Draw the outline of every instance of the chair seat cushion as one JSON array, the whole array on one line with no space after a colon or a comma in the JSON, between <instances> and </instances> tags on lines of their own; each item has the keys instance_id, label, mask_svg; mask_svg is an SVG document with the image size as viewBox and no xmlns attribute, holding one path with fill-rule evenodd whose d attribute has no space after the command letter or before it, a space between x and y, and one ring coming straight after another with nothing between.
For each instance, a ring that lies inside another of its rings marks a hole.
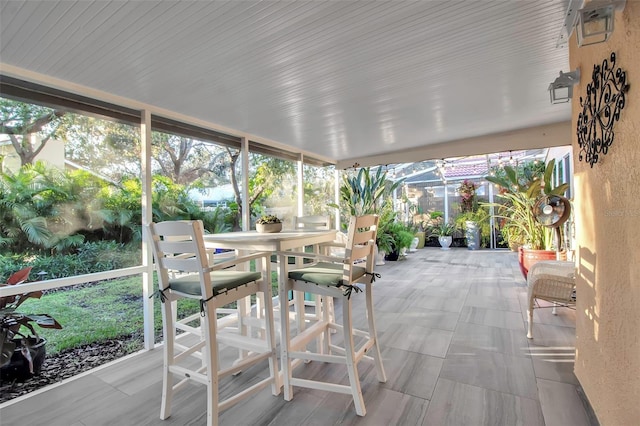
<instances>
[{"instance_id":1,"label":"chair seat cushion","mask_svg":"<svg viewBox=\"0 0 640 426\"><path fill-rule=\"evenodd\" d=\"M327 286L338 286L342 284L343 272L343 265L334 263L322 262L317 263L317 264L307 267L289 271L288 277L295 280L304 281ZM355 280L365 275L366 271L364 267L352 266L352 279Z\"/></svg>"},{"instance_id":2,"label":"chair seat cushion","mask_svg":"<svg viewBox=\"0 0 640 426\"><path fill-rule=\"evenodd\" d=\"M251 272L228 270L221 271L214 271L210 274L213 287L213 291L214 295L220 294L237 287L261 279L261 272ZM169 287L173 290L182 293L196 296L201 295L200 279L198 274L192 274L169 280Z\"/></svg>"}]
</instances>

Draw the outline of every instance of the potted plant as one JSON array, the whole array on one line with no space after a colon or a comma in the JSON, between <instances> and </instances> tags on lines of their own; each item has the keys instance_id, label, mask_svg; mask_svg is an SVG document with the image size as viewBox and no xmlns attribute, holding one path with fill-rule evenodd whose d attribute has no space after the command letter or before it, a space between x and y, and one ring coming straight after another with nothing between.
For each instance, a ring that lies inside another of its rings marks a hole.
<instances>
[{"instance_id":1,"label":"potted plant","mask_svg":"<svg viewBox=\"0 0 640 426\"><path fill-rule=\"evenodd\" d=\"M382 252L389 253L392 247L392 238L385 233L386 227L395 221L396 215L393 209L389 196L404 180L393 182L387 179L387 172L380 167L375 172L371 172L370 168L361 168L356 175L344 175L342 183L339 190L341 205L330 202L329 206L339 209L342 207L347 209L347 215L354 216L366 214L376 214L380 216L377 233L376 244L379 256ZM384 264L384 260L377 260L376 265Z\"/></svg>"},{"instance_id":2,"label":"potted plant","mask_svg":"<svg viewBox=\"0 0 640 426\"><path fill-rule=\"evenodd\" d=\"M397 217L397 213L393 209L391 203L384 203L379 212L379 218L376 242L377 254L376 261L376 265L385 265L384 261L387 254L393 250L394 239L389 230L392 223L394 223Z\"/></svg>"},{"instance_id":3,"label":"potted plant","mask_svg":"<svg viewBox=\"0 0 640 426\"><path fill-rule=\"evenodd\" d=\"M0 375L3 380L24 380L38 374L44 361L46 340L38 336L33 324L43 328L61 329L62 327L54 318L47 314L24 314L16 311L27 298L39 298L43 295L41 290L9 296L0 296ZM26 281L32 268L27 267L11 275L5 284L0 284L0 286L18 285Z\"/></svg>"},{"instance_id":4,"label":"potted plant","mask_svg":"<svg viewBox=\"0 0 640 426\"><path fill-rule=\"evenodd\" d=\"M520 268L525 278L531 265L540 260L555 260L557 256L553 246L553 229L544 226L535 219L533 208L537 200L543 195L563 195L568 188L568 184L564 183L556 187L552 186L551 179L555 164L555 160L551 160L546 166L542 177L537 176L521 181L515 169L509 166L504 167L505 177L486 176L486 179L500 187L499 197L505 200L506 204L492 204L498 207L498 216L506 220L504 227L505 233L509 238L509 244L518 246Z\"/></svg>"},{"instance_id":5,"label":"potted plant","mask_svg":"<svg viewBox=\"0 0 640 426\"><path fill-rule=\"evenodd\" d=\"M388 225L384 231L383 237L386 241L385 249L387 253L384 260L394 261L398 260L403 248L406 249L410 247L414 237L413 233L407 225L397 221L393 221Z\"/></svg>"},{"instance_id":6,"label":"potted plant","mask_svg":"<svg viewBox=\"0 0 640 426\"><path fill-rule=\"evenodd\" d=\"M426 228L428 221L428 216L420 206L416 205L411 205L409 209L410 215L410 223L415 229L414 234L418 239L417 249L422 249L425 245L426 232Z\"/></svg>"},{"instance_id":7,"label":"potted plant","mask_svg":"<svg viewBox=\"0 0 640 426\"><path fill-rule=\"evenodd\" d=\"M456 222L461 229L464 229L467 248L471 250L480 249L480 229L478 223L476 220L475 213L478 209L478 205L476 193L478 185L471 180L465 179L459 186L457 189L461 201L460 205L461 215L456 218Z\"/></svg>"},{"instance_id":8,"label":"potted plant","mask_svg":"<svg viewBox=\"0 0 640 426\"><path fill-rule=\"evenodd\" d=\"M448 250L452 242L454 233L457 229L456 225L453 223L442 221L432 226L430 235L437 237L442 249L444 250Z\"/></svg>"},{"instance_id":9,"label":"potted plant","mask_svg":"<svg viewBox=\"0 0 640 426\"><path fill-rule=\"evenodd\" d=\"M487 206L483 206L472 212L470 211L461 214L456 217L455 222L458 229L464 230L467 247L468 249L473 250L488 246L488 245L483 239L491 233L489 220L490 216Z\"/></svg>"},{"instance_id":10,"label":"potted plant","mask_svg":"<svg viewBox=\"0 0 640 426\"><path fill-rule=\"evenodd\" d=\"M273 215L264 215L259 218L256 222L256 230L260 233L276 233L282 231L282 224L281 220L277 217Z\"/></svg>"},{"instance_id":11,"label":"potted plant","mask_svg":"<svg viewBox=\"0 0 640 426\"><path fill-rule=\"evenodd\" d=\"M476 192L478 185L471 180L465 179L459 186L457 190L460 196L461 200L460 208L462 213L469 212L473 212L477 210L478 206Z\"/></svg>"},{"instance_id":12,"label":"potted plant","mask_svg":"<svg viewBox=\"0 0 640 426\"><path fill-rule=\"evenodd\" d=\"M342 206L348 208L348 214L352 216L358 216L366 214L379 214L380 211L387 202L387 195L393 192L404 180L393 182L387 179L387 173L380 166L375 173L372 173L369 168L361 168L356 175L344 175L342 183L339 190ZM342 207L331 202L330 207L338 208Z\"/></svg>"}]
</instances>

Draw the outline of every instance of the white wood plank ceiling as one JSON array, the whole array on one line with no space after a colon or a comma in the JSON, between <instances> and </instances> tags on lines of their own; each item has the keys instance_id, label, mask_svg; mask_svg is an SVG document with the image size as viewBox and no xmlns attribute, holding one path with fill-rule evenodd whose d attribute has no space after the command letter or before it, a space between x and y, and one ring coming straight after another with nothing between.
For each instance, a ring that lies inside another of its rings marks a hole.
<instances>
[{"instance_id":1,"label":"white wood plank ceiling","mask_svg":"<svg viewBox=\"0 0 640 426\"><path fill-rule=\"evenodd\" d=\"M568 48L555 48L568 0L458 1L16 1L0 0L0 63L7 69L33 72L105 92L290 146L294 149L336 161L395 152L428 145L570 120L570 104L550 105L547 87L560 71L568 71Z\"/></svg>"}]
</instances>

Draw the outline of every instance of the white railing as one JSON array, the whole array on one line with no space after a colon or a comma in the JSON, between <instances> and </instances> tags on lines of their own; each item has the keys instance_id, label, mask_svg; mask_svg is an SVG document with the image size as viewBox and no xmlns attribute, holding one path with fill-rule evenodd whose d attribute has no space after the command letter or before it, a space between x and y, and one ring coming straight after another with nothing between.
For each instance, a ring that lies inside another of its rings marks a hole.
<instances>
[{"instance_id":1,"label":"white railing","mask_svg":"<svg viewBox=\"0 0 640 426\"><path fill-rule=\"evenodd\" d=\"M0 297L8 296L30 292L37 291L60 288L72 285L83 284L110 279L123 277L145 273L149 269L143 265L132 267L83 275L33 282L29 282L17 285L5 286L0 287Z\"/></svg>"}]
</instances>

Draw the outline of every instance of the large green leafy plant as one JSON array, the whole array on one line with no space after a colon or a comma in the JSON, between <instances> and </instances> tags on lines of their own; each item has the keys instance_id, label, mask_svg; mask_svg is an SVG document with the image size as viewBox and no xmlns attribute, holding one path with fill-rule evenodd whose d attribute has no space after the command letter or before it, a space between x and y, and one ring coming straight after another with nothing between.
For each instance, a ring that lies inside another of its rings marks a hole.
<instances>
[{"instance_id":1,"label":"large green leafy plant","mask_svg":"<svg viewBox=\"0 0 640 426\"><path fill-rule=\"evenodd\" d=\"M498 209L498 216L506 220L503 230L503 234L511 245L520 245L533 250L552 250L553 230L540 224L535 218L533 208L537 200L544 195L563 195L569 186L566 182L553 188L551 179L555 164L555 160L551 160L547 165L541 178L533 175L530 180L522 180L515 169L509 166L504 167L505 177L487 176L485 179L501 187L498 196L504 200L505 204L491 204Z\"/></svg>"},{"instance_id":2,"label":"large green leafy plant","mask_svg":"<svg viewBox=\"0 0 640 426\"><path fill-rule=\"evenodd\" d=\"M441 221L435 225L430 228L430 236L440 237L449 236L453 236L457 229L456 223Z\"/></svg>"},{"instance_id":3,"label":"large green leafy plant","mask_svg":"<svg viewBox=\"0 0 640 426\"><path fill-rule=\"evenodd\" d=\"M390 195L402 182L402 180L394 182L388 179L386 172L380 167L373 173L370 168L362 168L355 174L345 174L339 190L341 205L330 203L329 207L342 208L343 216L356 216L367 214L376 214L380 215L376 242L380 250L390 253L395 247L402 247L397 240L398 233L392 231L398 229L393 227L396 222L397 214L394 210ZM348 218L344 217L342 223L348 223Z\"/></svg>"},{"instance_id":4,"label":"large green leafy plant","mask_svg":"<svg viewBox=\"0 0 640 426\"><path fill-rule=\"evenodd\" d=\"M342 206L348 209L348 213L353 216L358 216L366 214L378 213L386 201L384 196L390 193L400 185L402 181L393 182L387 179L387 172L380 167L375 172L371 172L370 168L361 168L356 175L345 174L343 178L343 182L340 188L340 199ZM335 204L330 204L331 207L339 208L341 207Z\"/></svg>"}]
</instances>

